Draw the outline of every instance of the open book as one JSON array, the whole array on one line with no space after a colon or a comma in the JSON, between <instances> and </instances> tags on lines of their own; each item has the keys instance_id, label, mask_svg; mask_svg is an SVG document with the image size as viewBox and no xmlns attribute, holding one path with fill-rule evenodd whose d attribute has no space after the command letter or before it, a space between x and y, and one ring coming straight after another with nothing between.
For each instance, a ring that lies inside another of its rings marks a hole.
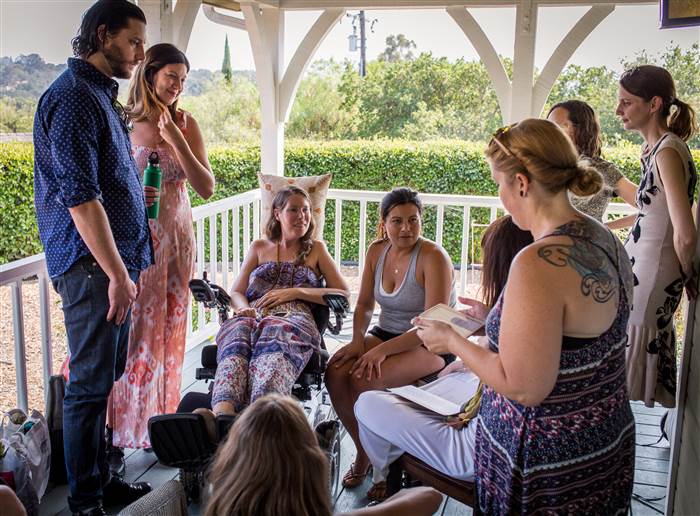
<instances>
[{"instance_id":1,"label":"open book","mask_svg":"<svg viewBox=\"0 0 700 516\"><path fill-rule=\"evenodd\" d=\"M462 337L467 338L484 326L484 321L464 314L456 310L445 304L440 303L434 306L420 314L420 318L424 319L441 321L450 325L454 331L461 335Z\"/></svg>"},{"instance_id":2,"label":"open book","mask_svg":"<svg viewBox=\"0 0 700 516\"><path fill-rule=\"evenodd\" d=\"M479 379L473 372L454 372L420 388L411 385L387 389L391 392L443 416L449 416L461 413L479 387Z\"/></svg>"}]
</instances>

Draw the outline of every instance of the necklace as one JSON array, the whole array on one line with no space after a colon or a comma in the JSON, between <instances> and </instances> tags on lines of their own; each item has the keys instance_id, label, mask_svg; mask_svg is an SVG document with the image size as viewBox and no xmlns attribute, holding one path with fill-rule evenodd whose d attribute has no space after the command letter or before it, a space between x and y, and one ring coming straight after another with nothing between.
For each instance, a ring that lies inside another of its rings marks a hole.
<instances>
[{"instance_id":1,"label":"necklace","mask_svg":"<svg viewBox=\"0 0 700 516\"><path fill-rule=\"evenodd\" d=\"M280 243L278 242L276 247L277 255L276 257L277 275L275 282L271 290L278 284L281 275L282 269L282 263L280 260ZM292 268L291 275L289 283L289 288L293 287L294 276L296 267L294 262L292 262Z\"/></svg>"}]
</instances>

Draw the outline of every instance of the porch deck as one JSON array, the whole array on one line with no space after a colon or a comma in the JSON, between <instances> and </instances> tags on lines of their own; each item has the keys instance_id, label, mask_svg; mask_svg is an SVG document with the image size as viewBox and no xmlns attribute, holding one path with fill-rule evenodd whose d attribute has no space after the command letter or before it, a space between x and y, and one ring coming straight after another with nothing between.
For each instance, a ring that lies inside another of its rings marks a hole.
<instances>
[{"instance_id":1,"label":"porch deck","mask_svg":"<svg viewBox=\"0 0 700 516\"><path fill-rule=\"evenodd\" d=\"M635 417L637 438L634 493L638 496L633 500L632 515L646 515L663 514L665 502L670 449L665 441L653 445L660 437L659 422L664 411L661 407L648 408L638 402L632 402L632 409ZM154 488L177 476L177 470L160 465L154 454L138 450L126 450L126 480L131 482L138 481L149 481ZM40 506L40 516L70 515L66 500L68 490L66 485L48 489ZM206 383L195 380L195 370L199 365L202 344L186 352L183 370L182 392L206 391ZM351 490L341 488L335 502L335 511L340 512L362 507L368 503L365 494L371 483L368 478L364 485ZM472 509L446 496L436 515L472 515ZM351 339L351 317L348 318L340 335L336 336L326 334L324 338L331 353ZM347 434L342 442L341 465L341 475L349 466L355 455L354 445ZM198 516L204 512L199 505L191 505L188 512L193 516ZM110 514L117 514L121 508L110 508Z\"/></svg>"}]
</instances>

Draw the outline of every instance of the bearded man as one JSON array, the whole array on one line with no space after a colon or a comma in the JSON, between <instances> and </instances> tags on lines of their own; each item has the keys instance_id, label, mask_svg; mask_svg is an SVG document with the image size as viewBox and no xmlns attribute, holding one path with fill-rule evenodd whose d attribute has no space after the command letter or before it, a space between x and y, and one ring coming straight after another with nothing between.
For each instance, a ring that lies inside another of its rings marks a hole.
<instances>
[{"instance_id":1,"label":"bearded man","mask_svg":"<svg viewBox=\"0 0 700 516\"><path fill-rule=\"evenodd\" d=\"M117 98L118 84L112 77L129 79L134 69L144 58L146 19L140 8L125 0L99 0L85 12L78 34L71 42L75 58L68 59L67 68L50 86L39 101L34 123L35 166L34 170L35 204L39 230L52 283L62 300L70 356L69 373L64 402L64 448L70 493L67 501L73 514L105 515L103 505L127 504L151 490L147 483L128 484L110 474L106 463L104 437L107 400L114 383L123 373L127 352L131 305L136 297L138 274L152 263L152 247L143 192L137 168L132 156L129 136L130 124Z\"/></svg>"}]
</instances>

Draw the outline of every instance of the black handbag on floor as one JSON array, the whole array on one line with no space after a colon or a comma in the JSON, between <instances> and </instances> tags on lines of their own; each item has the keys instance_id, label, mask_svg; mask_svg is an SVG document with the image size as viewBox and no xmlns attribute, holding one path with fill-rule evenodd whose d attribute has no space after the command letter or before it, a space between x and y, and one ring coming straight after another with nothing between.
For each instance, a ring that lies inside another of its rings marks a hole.
<instances>
[{"instance_id":1,"label":"black handbag on floor","mask_svg":"<svg viewBox=\"0 0 700 516\"><path fill-rule=\"evenodd\" d=\"M64 456L63 433L63 403L65 391L65 378L61 375L55 375L50 377L49 382L49 390L47 399L46 416L52 452L51 457L50 481L57 485L67 483L67 475Z\"/></svg>"}]
</instances>

